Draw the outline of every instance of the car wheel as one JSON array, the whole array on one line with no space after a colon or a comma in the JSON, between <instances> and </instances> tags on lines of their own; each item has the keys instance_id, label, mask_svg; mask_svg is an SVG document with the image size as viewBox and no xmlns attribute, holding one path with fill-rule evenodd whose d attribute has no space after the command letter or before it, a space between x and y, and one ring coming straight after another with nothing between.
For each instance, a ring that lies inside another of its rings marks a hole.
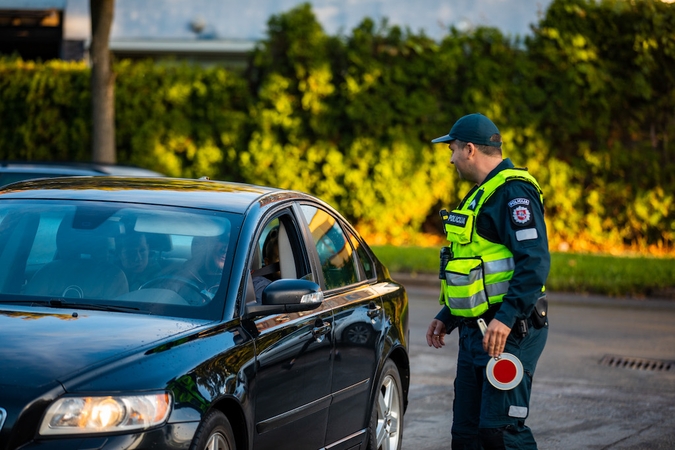
<instances>
[{"instance_id":1,"label":"car wheel","mask_svg":"<svg viewBox=\"0 0 675 450\"><path fill-rule=\"evenodd\" d=\"M369 427L368 450L398 450L401 446L403 426L403 397L401 381L397 367L393 361L387 360L384 366L378 382L378 391L373 405Z\"/></svg>"},{"instance_id":2,"label":"car wheel","mask_svg":"<svg viewBox=\"0 0 675 450\"><path fill-rule=\"evenodd\" d=\"M236 450L236 445L231 425L225 415L219 411L213 411L204 418L197 431L190 450Z\"/></svg>"}]
</instances>

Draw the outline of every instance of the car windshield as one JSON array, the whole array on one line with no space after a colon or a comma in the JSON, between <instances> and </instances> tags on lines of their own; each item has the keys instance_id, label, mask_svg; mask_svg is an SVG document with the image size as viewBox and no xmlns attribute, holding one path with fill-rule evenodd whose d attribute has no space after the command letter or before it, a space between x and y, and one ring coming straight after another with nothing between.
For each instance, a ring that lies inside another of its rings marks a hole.
<instances>
[{"instance_id":1,"label":"car windshield","mask_svg":"<svg viewBox=\"0 0 675 450\"><path fill-rule=\"evenodd\" d=\"M108 310L204 319L217 319L222 314L227 280L231 263L234 244L241 219L239 215L194 209L105 202L53 200L8 200L0 202L0 303L7 303L77 309Z\"/></svg>"}]
</instances>

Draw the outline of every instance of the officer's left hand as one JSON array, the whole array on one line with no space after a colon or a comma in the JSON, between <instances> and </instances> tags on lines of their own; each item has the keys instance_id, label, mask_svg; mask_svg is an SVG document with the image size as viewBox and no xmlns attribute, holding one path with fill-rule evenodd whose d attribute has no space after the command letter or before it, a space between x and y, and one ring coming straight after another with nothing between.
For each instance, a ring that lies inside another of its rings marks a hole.
<instances>
[{"instance_id":1,"label":"officer's left hand","mask_svg":"<svg viewBox=\"0 0 675 450\"><path fill-rule=\"evenodd\" d=\"M426 337L428 345L438 349L442 348L445 344L444 339L445 334L446 336L446 329L445 324L441 321L437 319L433 319L427 330Z\"/></svg>"},{"instance_id":2,"label":"officer's left hand","mask_svg":"<svg viewBox=\"0 0 675 450\"><path fill-rule=\"evenodd\" d=\"M512 330L501 322L493 318L490 322L484 336L483 343L484 350L492 357L498 357L503 353L507 338Z\"/></svg>"}]
</instances>

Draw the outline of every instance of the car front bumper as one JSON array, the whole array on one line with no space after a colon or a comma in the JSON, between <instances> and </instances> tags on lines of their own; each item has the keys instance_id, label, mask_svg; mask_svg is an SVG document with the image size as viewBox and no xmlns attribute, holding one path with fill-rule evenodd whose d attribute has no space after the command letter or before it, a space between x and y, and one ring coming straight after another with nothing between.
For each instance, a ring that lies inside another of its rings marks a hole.
<instances>
[{"instance_id":1,"label":"car front bumper","mask_svg":"<svg viewBox=\"0 0 675 450\"><path fill-rule=\"evenodd\" d=\"M141 450L145 449L188 450L199 425L198 421L181 423L168 424L161 427L143 432L125 434L98 436L80 436L54 437L46 438L40 437L25 444L16 450L123 450L128 449Z\"/></svg>"}]
</instances>

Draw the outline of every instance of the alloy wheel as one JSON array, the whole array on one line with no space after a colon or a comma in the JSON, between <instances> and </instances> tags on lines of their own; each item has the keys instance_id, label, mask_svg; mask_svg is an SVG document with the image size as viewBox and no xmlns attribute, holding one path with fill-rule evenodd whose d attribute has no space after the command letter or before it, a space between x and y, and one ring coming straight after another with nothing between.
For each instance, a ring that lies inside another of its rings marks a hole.
<instances>
[{"instance_id":1,"label":"alloy wheel","mask_svg":"<svg viewBox=\"0 0 675 450\"><path fill-rule=\"evenodd\" d=\"M401 401L399 394L399 388L396 381L389 373L383 380L377 402L377 421L376 434L377 450L397 450L399 441L400 425L402 416Z\"/></svg>"},{"instance_id":2,"label":"alloy wheel","mask_svg":"<svg viewBox=\"0 0 675 450\"><path fill-rule=\"evenodd\" d=\"M226 439L224 435L219 432L217 432L210 436L206 445L205 450L231 450Z\"/></svg>"}]
</instances>

